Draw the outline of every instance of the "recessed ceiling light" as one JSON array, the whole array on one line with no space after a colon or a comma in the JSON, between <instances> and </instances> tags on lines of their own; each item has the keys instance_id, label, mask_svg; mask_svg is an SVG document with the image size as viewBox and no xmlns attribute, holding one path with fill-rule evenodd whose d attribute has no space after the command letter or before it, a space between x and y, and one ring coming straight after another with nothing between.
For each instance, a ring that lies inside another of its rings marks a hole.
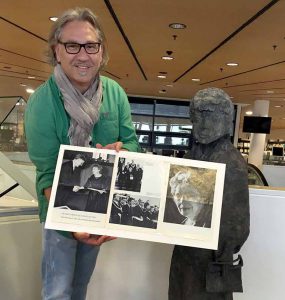
<instances>
[{"instance_id":1,"label":"recessed ceiling light","mask_svg":"<svg viewBox=\"0 0 285 300\"><path fill-rule=\"evenodd\" d=\"M232 62L225 64L228 66L238 66L238 63Z\"/></svg>"},{"instance_id":2,"label":"recessed ceiling light","mask_svg":"<svg viewBox=\"0 0 285 300\"><path fill-rule=\"evenodd\" d=\"M273 107L278 108L282 107L282 105L276 105Z\"/></svg>"},{"instance_id":3,"label":"recessed ceiling light","mask_svg":"<svg viewBox=\"0 0 285 300\"><path fill-rule=\"evenodd\" d=\"M235 97L231 96L230 95L230 99L233 99Z\"/></svg>"},{"instance_id":4,"label":"recessed ceiling light","mask_svg":"<svg viewBox=\"0 0 285 300\"><path fill-rule=\"evenodd\" d=\"M186 27L186 25L182 23L173 23L169 24L169 27L173 29L185 29Z\"/></svg>"},{"instance_id":5,"label":"recessed ceiling light","mask_svg":"<svg viewBox=\"0 0 285 300\"><path fill-rule=\"evenodd\" d=\"M28 88L27 87L26 92L30 94L34 93L34 90L30 88Z\"/></svg>"},{"instance_id":6,"label":"recessed ceiling light","mask_svg":"<svg viewBox=\"0 0 285 300\"><path fill-rule=\"evenodd\" d=\"M20 83L21 84L19 85L24 87L28 85L21 83Z\"/></svg>"},{"instance_id":7,"label":"recessed ceiling light","mask_svg":"<svg viewBox=\"0 0 285 300\"><path fill-rule=\"evenodd\" d=\"M200 79L198 78L192 78L192 81L196 82L200 82Z\"/></svg>"},{"instance_id":8,"label":"recessed ceiling light","mask_svg":"<svg viewBox=\"0 0 285 300\"><path fill-rule=\"evenodd\" d=\"M28 79L35 79L35 76L28 76Z\"/></svg>"},{"instance_id":9,"label":"recessed ceiling light","mask_svg":"<svg viewBox=\"0 0 285 300\"><path fill-rule=\"evenodd\" d=\"M173 84L166 84L167 87L173 87Z\"/></svg>"},{"instance_id":10,"label":"recessed ceiling light","mask_svg":"<svg viewBox=\"0 0 285 300\"><path fill-rule=\"evenodd\" d=\"M161 78L166 78L166 75L159 75L156 77Z\"/></svg>"},{"instance_id":11,"label":"recessed ceiling light","mask_svg":"<svg viewBox=\"0 0 285 300\"><path fill-rule=\"evenodd\" d=\"M170 56L162 56L161 58L164 60L173 60L174 58Z\"/></svg>"},{"instance_id":12,"label":"recessed ceiling light","mask_svg":"<svg viewBox=\"0 0 285 300\"><path fill-rule=\"evenodd\" d=\"M166 90L164 88L163 90L159 90L159 93L166 93Z\"/></svg>"},{"instance_id":13,"label":"recessed ceiling light","mask_svg":"<svg viewBox=\"0 0 285 300\"><path fill-rule=\"evenodd\" d=\"M267 94L274 94L274 91L269 90L265 92L269 93Z\"/></svg>"},{"instance_id":14,"label":"recessed ceiling light","mask_svg":"<svg viewBox=\"0 0 285 300\"><path fill-rule=\"evenodd\" d=\"M246 111L246 113L244 114L248 115L252 115L254 113L251 111Z\"/></svg>"},{"instance_id":15,"label":"recessed ceiling light","mask_svg":"<svg viewBox=\"0 0 285 300\"><path fill-rule=\"evenodd\" d=\"M49 20L55 22L58 20L58 17L49 17Z\"/></svg>"}]
</instances>

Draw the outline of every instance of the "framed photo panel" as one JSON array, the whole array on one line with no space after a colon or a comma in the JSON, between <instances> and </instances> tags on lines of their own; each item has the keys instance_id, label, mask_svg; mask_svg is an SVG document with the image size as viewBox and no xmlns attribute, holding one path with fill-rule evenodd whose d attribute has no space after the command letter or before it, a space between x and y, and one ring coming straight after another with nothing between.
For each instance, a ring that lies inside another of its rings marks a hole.
<instances>
[{"instance_id":1,"label":"framed photo panel","mask_svg":"<svg viewBox=\"0 0 285 300\"><path fill-rule=\"evenodd\" d=\"M123 151L118 153L110 150L99 149L62 145L59 152L45 228L76 232L86 232L97 235L103 235L189 246L211 249L217 249L218 242L225 170L224 164L155 155Z\"/></svg>"}]
</instances>

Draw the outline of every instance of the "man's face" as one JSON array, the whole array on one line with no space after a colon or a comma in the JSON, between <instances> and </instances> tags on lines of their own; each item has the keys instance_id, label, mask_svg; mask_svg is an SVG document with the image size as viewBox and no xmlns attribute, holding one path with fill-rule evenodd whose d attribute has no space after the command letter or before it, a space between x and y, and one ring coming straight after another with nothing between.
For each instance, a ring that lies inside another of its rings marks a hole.
<instances>
[{"instance_id":1,"label":"man's face","mask_svg":"<svg viewBox=\"0 0 285 300\"><path fill-rule=\"evenodd\" d=\"M227 131L225 117L225 115L214 109L206 110L202 110L196 109L193 119L193 136L199 143L204 144L208 144L216 140L225 135Z\"/></svg>"},{"instance_id":2,"label":"man's face","mask_svg":"<svg viewBox=\"0 0 285 300\"><path fill-rule=\"evenodd\" d=\"M100 48L99 52L95 54L87 54L83 46L78 54L68 54L65 49L64 45L58 43L55 47L55 51L57 60L61 65L64 72L74 86L78 89L83 93L87 90L93 81L99 70L101 64L102 58L102 45ZM98 42L98 35L96 31L90 23L85 21L73 21L66 24L62 30L60 37L60 41L64 43L69 42L73 42L82 44L94 42Z\"/></svg>"},{"instance_id":3,"label":"man's face","mask_svg":"<svg viewBox=\"0 0 285 300\"><path fill-rule=\"evenodd\" d=\"M78 158L74 160L74 166L77 167L82 166L84 164L84 160L82 158Z\"/></svg>"}]
</instances>

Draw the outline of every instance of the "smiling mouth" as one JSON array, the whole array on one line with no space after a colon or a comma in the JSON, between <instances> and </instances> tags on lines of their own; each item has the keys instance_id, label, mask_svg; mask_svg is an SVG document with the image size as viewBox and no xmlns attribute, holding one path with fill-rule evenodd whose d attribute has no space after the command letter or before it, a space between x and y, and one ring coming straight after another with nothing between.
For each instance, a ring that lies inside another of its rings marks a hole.
<instances>
[{"instance_id":1,"label":"smiling mouth","mask_svg":"<svg viewBox=\"0 0 285 300\"><path fill-rule=\"evenodd\" d=\"M78 69L87 70L89 67L90 66L76 66Z\"/></svg>"},{"instance_id":2,"label":"smiling mouth","mask_svg":"<svg viewBox=\"0 0 285 300\"><path fill-rule=\"evenodd\" d=\"M90 67L88 66L76 66L77 69L80 76L86 76Z\"/></svg>"}]
</instances>

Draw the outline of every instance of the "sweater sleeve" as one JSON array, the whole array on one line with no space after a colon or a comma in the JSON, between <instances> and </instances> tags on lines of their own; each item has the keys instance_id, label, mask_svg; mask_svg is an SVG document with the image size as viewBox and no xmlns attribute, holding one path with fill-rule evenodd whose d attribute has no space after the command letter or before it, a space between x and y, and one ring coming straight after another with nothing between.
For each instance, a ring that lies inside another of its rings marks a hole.
<instances>
[{"instance_id":1,"label":"sweater sleeve","mask_svg":"<svg viewBox=\"0 0 285 300\"><path fill-rule=\"evenodd\" d=\"M24 124L29 156L36 167L36 187L39 204L39 215L41 221L45 221L46 214L48 203L44 195L44 189L52 186L60 143L60 142L55 124L55 117L53 111L53 107L49 101L46 93L42 93L41 88L39 91L32 95L28 102L25 113Z\"/></svg>"},{"instance_id":2,"label":"sweater sleeve","mask_svg":"<svg viewBox=\"0 0 285 300\"><path fill-rule=\"evenodd\" d=\"M29 100L27 108L25 112L25 131L30 159L35 164L37 173L37 183L41 192L45 188L51 186L54 174L60 143L56 133L54 119L50 107L41 105L42 101L37 96Z\"/></svg>"}]
</instances>

